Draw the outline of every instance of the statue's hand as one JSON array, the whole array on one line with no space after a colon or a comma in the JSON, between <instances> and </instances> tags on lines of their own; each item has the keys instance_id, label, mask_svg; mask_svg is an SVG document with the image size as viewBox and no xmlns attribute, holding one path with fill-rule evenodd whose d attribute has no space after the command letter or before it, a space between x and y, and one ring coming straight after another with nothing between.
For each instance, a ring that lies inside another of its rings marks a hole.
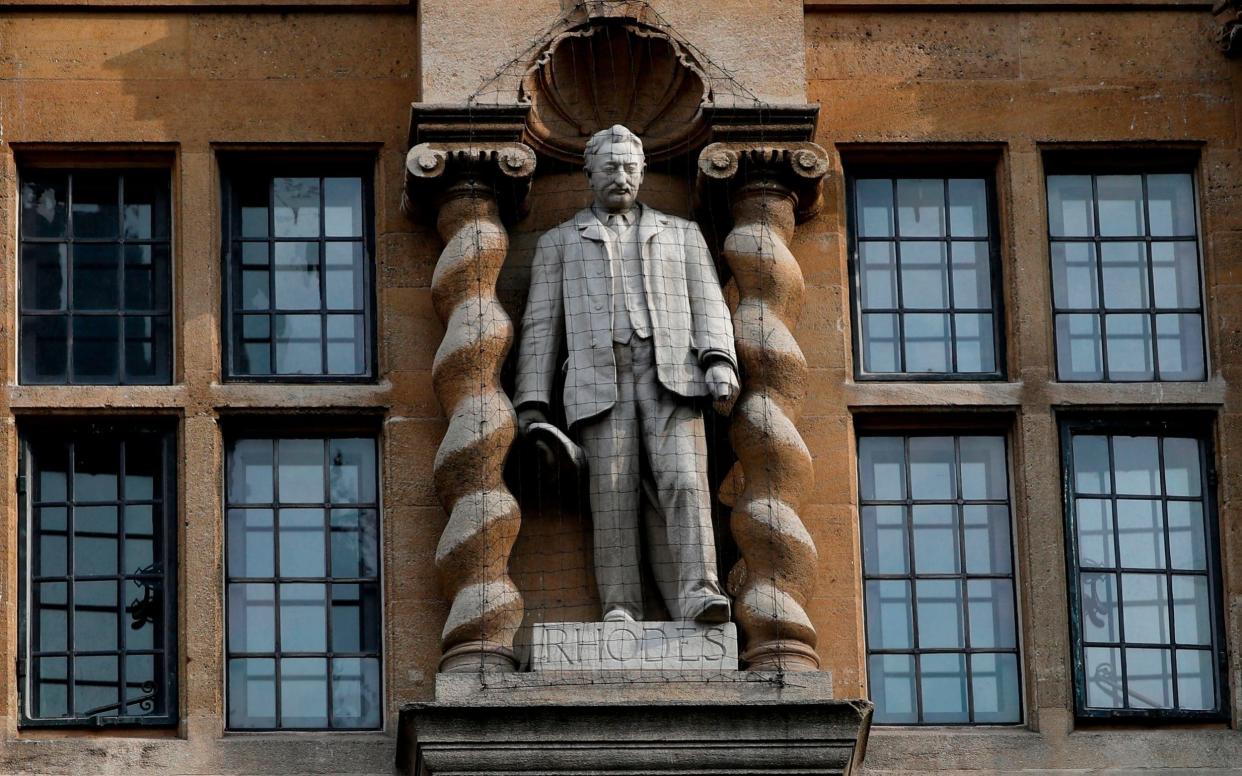
<instances>
[{"instance_id":1,"label":"statue's hand","mask_svg":"<svg viewBox=\"0 0 1242 776\"><path fill-rule=\"evenodd\" d=\"M729 415L740 391L738 379L735 371L729 363L720 361L708 368L705 378L716 411L723 415Z\"/></svg>"},{"instance_id":2,"label":"statue's hand","mask_svg":"<svg viewBox=\"0 0 1242 776\"><path fill-rule=\"evenodd\" d=\"M546 414L542 408L538 406L525 406L517 411L518 431L524 435L529 431L531 425L535 423L548 423Z\"/></svg>"}]
</instances>

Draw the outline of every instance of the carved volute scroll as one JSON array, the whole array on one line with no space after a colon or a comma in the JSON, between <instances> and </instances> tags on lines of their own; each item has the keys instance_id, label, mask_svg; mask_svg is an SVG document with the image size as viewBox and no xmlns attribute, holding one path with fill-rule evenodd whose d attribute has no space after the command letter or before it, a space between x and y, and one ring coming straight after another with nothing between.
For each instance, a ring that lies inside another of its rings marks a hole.
<instances>
[{"instance_id":1,"label":"carved volute scroll","mask_svg":"<svg viewBox=\"0 0 1242 776\"><path fill-rule=\"evenodd\" d=\"M532 150L518 143L459 144L425 143L412 147L407 156L407 200L431 198L437 205L437 228L445 243L432 276L432 300L446 331L433 363L433 388L450 422L434 463L435 490L450 517L436 551L436 566L453 603L442 635L441 671L515 670L513 639L523 615L522 597L509 576L508 562L521 523L518 503L503 483L503 469L515 432L513 409L499 382L499 371L512 342L513 325L496 297L495 286L508 249L508 235L502 222L497 190L524 193L536 164Z\"/></svg>"},{"instance_id":2,"label":"carved volute scroll","mask_svg":"<svg viewBox=\"0 0 1242 776\"><path fill-rule=\"evenodd\" d=\"M734 222L722 249L739 291L733 319L739 360L743 371L742 393L733 413L729 436L739 461L731 475L735 485L731 528L743 560L730 578L737 618L747 642L742 656L752 670L813 670L818 668L815 631L805 610L816 575L816 548L797 511L813 483L812 458L796 427L807 386L807 363L792 333L804 301L804 284L801 270L788 245L797 221L812 216L820 204L820 183L829 166L825 151L813 143L748 144L717 142L704 149L699 158L700 185L707 198L727 197Z\"/></svg>"}]
</instances>

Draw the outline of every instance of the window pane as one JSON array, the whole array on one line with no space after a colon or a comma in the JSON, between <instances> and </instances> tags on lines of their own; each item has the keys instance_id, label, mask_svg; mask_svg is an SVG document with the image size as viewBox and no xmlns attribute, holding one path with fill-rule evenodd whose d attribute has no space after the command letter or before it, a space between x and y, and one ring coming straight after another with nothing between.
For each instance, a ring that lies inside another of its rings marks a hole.
<instances>
[{"instance_id":1,"label":"window pane","mask_svg":"<svg viewBox=\"0 0 1242 776\"><path fill-rule=\"evenodd\" d=\"M1087 705L1096 708L1123 708L1125 704L1122 679L1123 675L1121 664L1121 649L1090 647L1084 650L1085 662L1084 670L1086 679Z\"/></svg>"},{"instance_id":2,"label":"window pane","mask_svg":"<svg viewBox=\"0 0 1242 776\"><path fill-rule=\"evenodd\" d=\"M992 285L990 267L989 245L985 242L953 242L950 246L951 253L953 296L954 306L959 309L966 308L992 309Z\"/></svg>"},{"instance_id":3,"label":"window pane","mask_svg":"<svg viewBox=\"0 0 1242 776\"><path fill-rule=\"evenodd\" d=\"M985 181L981 179L952 179L947 182L950 207L950 231L953 237L986 237L988 233L987 218L987 198Z\"/></svg>"},{"instance_id":4,"label":"window pane","mask_svg":"<svg viewBox=\"0 0 1242 776\"><path fill-rule=\"evenodd\" d=\"M996 500L1008 498L1004 439L999 437L969 436L960 438L959 443L961 465L962 497L966 499L979 500L983 499Z\"/></svg>"},{"instance_id":5,"label":"window pane","mask_svg":"<svg viewBox=\"0 0 1242 776\"><path fill-rule=\"evenodd\" d=\"M1196 232L1194 199L1192 182L1190 174L1155 174L1147 176L1148 210L1151 219L1150 232L1153 236L1193 236Z\"/></svg>"},{"instance_id":6,"label":"window pane","mask_svg":"<svg viewBox=\"0 0 1242 776\"><path fill-rule=\"evenodd\" d=\"M1126 495L1160 495L1160 474L1158 444L1156 437L1144 436L1115 436L1113 440L1113 461L1117 494Z\"/></svg>"},{"instance_id":7,"label":"window pane","mask_svg":"<svg viewBox=\"0 0 1242 776\"><path fill-rule=\"evenodd\" d=\"M995 574L1008 575L1012 573L1011 546L1008 508L1003 505L968 505L962 507L965 536L966 573L971 574Z\"/></svg>"},{"instance_id":8,"label":"window pane","mask_svg":"<svg viewBox=\"0 0 1242 776\"><path fill-rule=\"evenodd\" d=\"M372 439L335 439L330 442L328 451L330 492L331 501L338 504L361 503L375 503L376 496L375 444Z\"/></svg>"},{"instance_id":9,"label":"window pane","mask_svg":"<svg viewBox=\"0 0 1242 776\"><path fill-rule=\"evenodd\" d=\"M915 504L912 509L915 573L920 574L960 574L960 550L958 544L959 529L956 517L956 507L946 504Z\"/></svg>"},{"instance_id":10,"label":"window pane","mask_svg":"<svg viewBox=\"0 0 1242 776\"><path fill-rule=\"evenodd\" d=\"M73 234L76 239L113 239L119 237L119 176L114 173L74 173L72 185L72 208Z\"/></svg>"},{"instance_id":11,"label":"window pane","mask_svg":"<svg viewBox=\"0 0 1242 776\"><path fill-rule=\"evenodd\" d=\"M270 577L275 575L274 557L273 514L271 509L233 509L229 511L228 536L228 553L229 575L233 577Z\"/></svg>"},{"instance_id":12,"label":"window pane","mask_svg":"<svg viewBox=\"0 0 1242 776\"><path fill-rule=\"evenodd\" d=\"M325 217L324 234L330 237L354 237L362 235L362 181L358 178L324 178Z\"/></svg>"},{"instance_id":13,"label":"window pane","mask_svg":"<svg viewBox=\"0 0 1242 776\"><path fill-rule=\"evenodd\" d=\"M333 509L331 513L331 573L333 577L343 578L376 577L379 569L378 550L378 522L375 510Z\"/></svg>"},{"instance_id":14,"label":"window pane","mask_svg":"<svg viewBox=\"0 0 1242 776\"><path fill-rule=\"evenodd\" d=\"M963 592L960 580L932 580L920 579L915 582L918 626L918 646L923 649L947 648L959 649L964 647Z\"/></svg>"},{"instance_id":15,"label":"window pane","mask_svg":"<svg viewBox=\"0 0 1242 776\"><path fill-rule=\"evenodd\" d=\"M120 322L118 318L111 316L74 317L72 326L73 342L72 350L75 382L84 383L115 383L119 380Z\"/></svg>"},{"instance_id":16,"label":"window pane","mask_svg":"<svg viewBox=\"0 0 1242 776\"><path fill-rule=\"evenodd\" d=\"M1155 304L1159 308L1197 308L1200 304L1200 291L1197 244L1193 242L1151 242L1151 251Z\"/></svg>"},{"instance_id":17,"label":"window pane","mask_svg":"<svg viewBox=\"0 0 1242 776\"><path fill-rule=\"evenodd\" d=\"M283 577L322 577L326 574L325 514L323 509L286 508L279 511L279 535L280 555L279 574Z\"/></svg>"},{"instance_id":18,"label":"window pane","mask_svg":"<svg viewBox=\"0 0 1242 776\"><path fill-rule=\"evenodd\" d=\"M1164 644L1170 642L1168 593L1164 575L1154 574L1122 574L1123 615L1124 619L1123 638L1127 643Z\"/></svg>"},{"instance_id":19,"label":"window pane","mask_svg":"<svg viewBox=\"0 0 1242 776\"><path fill-rule=\"evenodd\" d=\"M124 310L166 312L169 308L170 281L169 276L169 249L167 245L126 245L124 249L125 272L124 293Z\"/></svg>"},{"instance_id":20,"label":"window pane","mask_svg":"<svg viewBox=\"0 0 1242 776\"><path fill-rule=\"evenodd\" d=\"M1210 646L1212 642L1211 620L1208 593L1208 580L1205 576L1174 575L1172 579L1173 613L1177 644Z\"/></svg>"},{"instance_id":21,"label":"window pane","mask_svg":"<svg viewBox=\"0 0 1242 776\"><path fill-rule=\"evenodd\" d=\"M1172 685L1172 654L1170 650L1154 649L1125 649L1129 705L1135 708L1173 708Z\"/></svg>"},{"instance_id":22,"label":"window pane","mask_svg":"<svg viewBox=\"0 0 1242 776\"><path fill-rule=\"evenodd\" d=\"M276 237L318 237L320 233L320 182L318 178L288 178L278 177L273 180L274 233Z\"/></svg>"},{"instance_id":23,"label":"window pane","mask_svg":"<svg viewBox=\"0 0 1242 776\"><path fill-rule=\"evenodd\" d=\"M126 382L139 383L167 383L169 379L168 369L170 364L169 351L169 318L161 316L132 316L125 319L125 370Z\"/></svg>"},{"instance_id":24,"label":"window pane","mask_svg":"<svg viewBox=\"0 0 1242 776\"><path fill-rule=\"evenodd\" d=\"M1113 574L1087 573L1083 572L1080 577L1083 640L1090 642L1117 642L1119 638L1117 577Z\"/></svg>"},{"instance_id":25,"label":"window pane","mask_svg":"<svg viewBox=\"0 0 1242 776\"><path fill-rule=\"evenodd\" d=\"M1162 569L1165 565L1164 529L1160 501L1126 498L1116 500L1116 521L1122 566L1132 568Z\"/></svg>"},{"instance_id":26,"label":"window pane","mask_svg":"<svg viewBox=\"0 0 1242 776\"><path fill-rule=\"evenodd\" d=\"M282 652L324 652L327 648L327 587L322 584L297 584L280 584L280 643Z\"/></svg>"},{"instance_id":27,"label":"window pane","mask_svg":"<svg viewBox=\"0 0 1242 776\"><path fill-rule=\"evenodd\" d=\"M1099 217L1100 223L1099 232L1101 236L1120 236L1143 235L1145 231L1143 212L1143 194L1142 175L1101 175L1096 178Z\"/></svg>"},{"instance_id":28,"label":"window pane","mask_svg":"<svg viewBox=\"0 0 1242 776\"><path fill-rule=\"evenodd\" d=\"M992 314L954 314L957 369L958 373L992 372L996 370Z\"/></svg>"},{"instance_id":29,"label":"window pane","mask_svg":"<svg viewBox=\"0 0 1242 776\"><path fill-rule=\"evenodd\" d=\"M893 189L891 181L886 179L859 179L855 184L859 237L891 237L893 233Z\"/></svg>"},{"instance_id":30,"label":"window pane","mask_svg":"<svg viewBox=\"0 0 1242 776\"><path fill-rule=\"evenodd\" d=\"M871 698L875 705L875 722L893 724L918 722L916 702L914 657L910 655L881 654L869 656L869 675Z\"/></svg>"},{"instance_id":31,"label":"window pane","mask_svg":"<svg viewBox=\"0 0 1242 776\"><path fill-rule=\"evenodd\" d=\"M1049 222L1051 234L1055 236L1092 236L1095 232L1091 175L1050 175L1047 179Z\"/></svg>"},{"instance_id":32,"label":"window pane","mask_svg":"<svg viewBox=\"0 0 1242 776\"><path fill-rule=\"evenodd\" d=\"M966 674L966 656L962 654L925 654L920 657L921 692L924 722L935 724L969 722Z\"/></svg>"},{"instance_id":33,"label":"window pane","mask_svg":"<svg viewBox=\"0 0 1242 776\"><path fill-rule=\"evenodd\" d=\"M971 648L997 648L1004 649L1016 647L1016 627L1012 584L1010 580L975 579L967 581L970 629L969 636Z\"/></svg>"},{"instance_id":34,"label":"window pane","mask_svg":"<svg viewBox=\"0 0 1242 776\"><path fill-rule=\"evenodd\" d=\"M1054 307L1061 309L1099 308L1098 280L1095 245L1090 243L1074 242L1053 242L1051 246Z\"/></svg>"},{"instance_id":35,"label":"window pane","mask_svg":"<svg viewBox=\"0 0 1242 776\"><path fill-rule=\"evenodd\" d=\"M322 728L328 726L328 715L327 711L328 693L327 660L322 658L285 658L280 661L281 681L281 725L285 728Z\"/></svg>"},{"instance_id":36,"label":"window pane","mask_svg":"<svg viewBox=\"0 0 1242 776\"><path fill-rule=\"evenodd\" d=\"M267 658L244 658L228 660L228 723L230 728L239 729L255 728L260 729L274 728L276 724L276 697L275 660Z\"/></svg>"},{"instance_id":37,"label":"window pane","mask_svg":"<svg viewBox=\"0 0 1242 776\"><path fill-rule=\"evenodd\" d=\"M67 320L63 317L23 316L21 354L23 383L49 383L64 382L67 374L68 340Z\"/></svg>"},{"instance_id":38,"label":"window pane","mask_svg":"<svg viewBox=\"0 0 1242 776\"><path fill-rule=\"evenodd\" d=\"M37 243L24 243L21 247L21 297L22 309L28 311L44 311L65 310L67 302L67 253L65 244Z\"/></svg>"},{"instance_id":39,"label":"window pane","mask_svg":"<svg viewBox=\"0 0 1242 776\"><path fill-rule=\"evenodd\" d=\"M867 630L868 645L871 650L888 649L906 649L914 647L910 583L902 580L880 580L866 582Z\"/></svg>"},{"instance_id":40,"label":"window pane","mask_svg":"<svg viewBox=\"0 0 1242 776\"><path fill-rule=\"evenodd\" d=\"M76 310L117 310L120 306L119 284L120 278L120 246L116 244L75 244L73 252L73 303Z\"/></svg>"},{"instance_id":41,"label":"window pane","mask_svg":"<svg viewBox=\"0 0 1242 776\"><path fill-rule=\"evenodd\" d=\"M336 584L331 586L331 618L332 650L336 652L374 652L379 650L379 597L378 586L373 583L356 584Z\"/></svg>"},{"instance_id":42,"label":"window pane","mask_svg":"<svg viewBox=\"0 0 1242 776\"><path fill-rule=\"evenodd\" d=\"M1150 316L1143 314L1110 314L1105 316L1109 377L1118 380L1150 380L1154 378L1151 321Z\"/></svg>"},{"instance_id":43,"label":"window pane","mask_svg":"<svg viewBox=\"0 0 1242 776\"><path fill-rule=\"evenodd\" d=\"M911 483L911 497L915 499L956 499L956 476L957 464L955 459L954 442L953 437L911 437L908 442L910 459L909 464Z\"/></svg>"},{"instance_id":44,"label":"window pane","mask_svg":"<svg viewBox=\"0 0 1242 776\"><path fill-rule=\"evenodd\" d=\"M1074 436L1072 446L1075 477L1075 492L1080 493L1103 494L1112 492L1112 478L1108 437L1082 434Z\"/></svg>"},{"instance_id":45,"label":"window pane","mask_svg":"<svg viewBox=\"0 0 1242 776\"><path fill-rule=\"evenodd\" d=\"M1160 378L1166 380L1202 380L1205 376L1202 318L1198 315L1155 315L1158 354L1160 365Z\"/></svg>"},{"instance_id":46,"label":"window pane","mask_svg":"<svg viewBox=\"0 0 1242 776\"><path fill-rule=\"evenodd\" d=\"M1105 307L1112 309L1146 308L1149 304L1148 273L1145 244L1140 242L1105 242L1099 246L1104 288Z\"/></svg>"},{"instance_id":47,"label":"window pane","mask_svg":"<svg viewBox=\"0 0 1242 776\"><path fill-rule=\"evenodd\" d=\"M77 581L73 587L72 617L73 621L73 651L115 651L118 647L118 622L120 611L118 604L118 583L114 580L100 581Z\"/></svg>"},{"instance_id":48,"label":"window pane","mask_svg":"<svg viewBox=\"0 0 1242 776\"><path fill-rule=\"evenodd\" d=\"M268 181L259 179L235 180L232 186L232 192L238 203L241 236L265 238L269 233L269 190Z\"/></svg>"},{"instance_id":49,"label":"window pane","mask_svg":"<svg viewBox=\"0 0 1242 776\"><path fill-rule=\"evenodd\" d=\"M1177 670L1177 686L1179 701L1179 708L1195 710L1210 710L1216 708L1217 704L1215 696L1215 670L1213 666L1212 653L1205 650L1176 650Z\"/></svg>"},{"instance_id":50,"label":"window pane","mask_svg":"<svg viewBox=\"0 0 1242 776\"><path fill-rule=\"evenodd\" d=\"M126 506L124 516L125 544L123 553L124 557L122 572L128 574L150 573L160 559L156 542L158 538L154 516L154 507L150 505L131 505Z\"/></svg>"},{"instance_id":51,"label":"window pane","mask_svg":"<svg viewBox=\"0 0 1242 776\"><path fill-rule=\"evenodd\" d=\"M274 249L275 263L275 301L277 310L317 310L321 307L319 243L310 242L277 242Z\"/></svg>"},{"instance_id":52,"label":"window pane","mask_svg":"<svg viewBox=\"0 0 1242 776\"><path fill-rule=\"evenodd\" d=\"M904 441L902 437L863 437L859 441L860 496L864 499L876 499L897 500L906 498Z\"/></svg>"},{"instance_id":53,"label":"window pane","mask_svg":"<svg viewBox=\"0 0 1242 776\"><path fill-rule=\"evenodd\" d=\"M65 237L67 228L68 180L66 175L53 173L38 173L23 180L21 187L21 232L23 237L50 238Z\"/></svg>"},{"instance_id":54,"label":"window pane","mask_svg":"<svg viewBox=\"0 0 1242 776\"><path fill-rule=\"evenodd\" d=\"M948 272L946 244L941 242L906 242L900 246L901 279L904 309L945 309L949 307Z\"/></svg>"},{"instance_id":55,"label":"window pane","mask_svg":"<svg viewBox=\"0 0 1242 776\"><path fill-rule=\"evenodd\" d=\"M274 598L275 586L269 583L246 583L242 584L229 584L228 589L228 647L230 652L272 652L275 648L275 607Z\"/></svg>"},{"instance_id":56,"label":"window pane","mask_svg":"<svg viewBox=\"0 0 1242 776\"><path fill-rule=\"evenodd\" d=\"M377 728L381 722L380 666L378 660L373 658L337 658L332 660L332 726L342 728Z\"/></svg>"},{"instance_id":57,"label":"window pane","mask_svg":"<svg viewBox=\"0 0 1242 776\"><path fill-rule=\"evenodd\" d=\"M228 495L230 503L271 503L273 499L273 440L257 439L235 441L228 457L229 471Z\"/></svg>"},{"instance_id":58,"label":"window pane","mask_svg":"<svg viewBox=\"0 0 1242 776\"><path fill-rule=\"evenodd\" d=\"M863 537L864 568L867 574L908 574L909 570L905 510L903 506L864 506L860 509Z\"/></svg>"},{"instance_id":59,"label":"window pane","mask_svg":"<svg viewBox=\"0 0 1242 776\"><path fill-rule=\"evenodd\" d=\"M1016 723L1021 721L1020 688L1016 654L975 654L971 656L971 665L974 721L978 723Z\"/></svg>"},{"instance_id":60,"label":"window pane","mask_svg":"<svg viewBox=\"0 0 1242 776\"><path fill-rule=\"evenodd\" d=\"M1090 499L1080 498L1075 501L1075 519L1077 526L1078 554L1078 563L1085 568L1116 568L1115 543L1113 525L1112 502L1104 499Z\"/></svg>"},{"instance_id":61,"label":"window pane","mask_svg":"<svg viewBox=\"0 0 1242 776\"><path fill-rule=\"evenodd\" d=\"M118 571L118 534L117 507L113 505L103 506L79 506L74 511L74 540L73 557L74 571L76 576L117 575Z\"/></svg>"},{"instance_id":62,"label":"window pane","mask_svg":"<svg viewBox=\"0 0 1242 776\"><path fill-rule=\"evenodd\" d=\"M905 318L906 366L905 371L910 373L925 372L950 372L950 337L948 316L943 314L906 314Z\"/></svg>"},{"instance_id":63,"label":"window pane","mask_svg":"<svg viewBox=\"0 0 1242 776\"><path fill-rule=\"evenodd\" d=\"M1202 505L1196 502L1178 501L1170 501L1166 503L1169 536L1169 545L1172 568L1186 570L1206 570L1206 553Z\"/></svg>"},{"instance_id":64,"label":"window pane","mask_svg":"<svg viewBox=\"0 0 1242 776\"><path fill-rule=\"evenodd\" d=\"M36 622L34 626L34 649L51 652L68 650L68 620L69 616L68 597L68 584L64 582L53 582L49 583L37 583L34 587L35 596L34 607Z\"/></svg>"},{"instance_id":65,"label":"window pane","mask_svg":"<svg viewBox=\"0 0 1242 776\"><path fill-rule=\"evenodd\" d=\"M364 319L362 315L327 315L326 320L327 373L332 374L356 375L365 373Z\"/></svg>"},{"instance_id":66,"label":"window pane","mask_svg":"<svg viewBox=\"0 0 1242 776\"><path fill-rule=\"evenodd\" d=\"M282 439L277 442L279 466L279 495L281 503L323 503L326 496L324 484L324 441L320 439Z\"/></svg>"},{"instance_id":67,"label":"window pane","mask_svg":"<svg viewBox=\"0 0 1242 776\"><path fill-rule=\"evenodd\" d=\"M117 716L119 712L119 661L117 656L78 656L74 661L74 711L81 716L97 716L106 717Z\"/></svg>"},{"instance_id":68,"label":"window pane","mask_svg":"<svg viewBox=\"0 0 1242 776\"><path fill-rule=\"evenodd\" d=\"M167 176L162 174L152 175L137 173L124 174L124 189L123 234L126 239L168 239L170 235L169 221L170 207L168 200L169 182Z\"/></svg>"},{"instance_id":69,"label":"window pane","mask_svg":"<svg viewBox=\"0 0 1242 776\"><path fill-rule=\"evenodd\" d=\"M33 716L37 718L53 718L67 716L69 712L68 699L68 659L63 657L33 658L34 673L32 679L34 690Z\"/></svg>"},{"instance_id":70,"label":"window pane","mask_svg":"<svg viewBox=\"0 0 1242 776\"><path fill-rule=\"evenodd\" d=\"M902 237L938 237L945 235L945 192L944 181L939 179L902 179L897 181L897 197L899 232Z\"/></svg>"},{"instance_id":71,"label":"window pane","mask_svg":"<svg viewBox=\"0 0 1242 776\"><path fill-rule=\"evenodd\" d=\"M321 329L322 321L319 315L275 315L275 358L277 374L319 374L323 373L322 356Z\"/></svg>"},{"instance_id":72,"label":"window pane","mask_svg":"<svg viewBox=\"0 0 1242 776\"><path fill-rule=\"evenodd\" d=\"M898 309L896 273L896 257L895 244L891 242L878 242L868 241L859 244L861 303L862 309Z\"/></svg>"},{"instance_id":73,"label":"window pane","mask_svg":"<svg viewBox=\"0 0 1242 776\"><path fill-rule=\"evenodd\" d=\"M1056 325L1058 370L1058 378L1062 380L1099 380L1103 378L1103 365L1101 345L1102 340L1099 316L1092 314L1055 315Z\"/></svg>"},{"instance_id":74,"label":"window pane","mask_svg":"<svg viewBox=\"0 0 1242 776\"><path fill-rule=\"evenodd\" d=\"M899 371L899 347L898 316L890 314L863 314L863 333L864 367L866 371L876 373Z\"/></svg>"},{"instance_id":75,"label":"window pane","mask_svg":"<svg viewBox=\"0 0 1242 776\"><path fill-rule=\"evenodd\" d=\"M325 281L326 305L327 309L350 310L360 310L364 308L365 285L363 244L359 242L329 242L325 247L326 276Z\"/></svg>"}]
</instances>

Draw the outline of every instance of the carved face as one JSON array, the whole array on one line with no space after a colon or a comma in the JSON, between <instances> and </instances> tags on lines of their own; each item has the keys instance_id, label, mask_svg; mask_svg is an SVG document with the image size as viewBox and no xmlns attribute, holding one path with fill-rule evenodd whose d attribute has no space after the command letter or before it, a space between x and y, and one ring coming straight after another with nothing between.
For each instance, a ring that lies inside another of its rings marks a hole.
<instances>
[{"instance_id":1,"label":"carved face","mask_svg":"<svg viewBox=\"0 0 1242 776\"><path fill-rule=\"evenodd\" d=\"M626 212L633 206L642 182L645 163L644 155L635 144L624 140L615 141L611 140L604 143L597 152L587 159L586 169L597 207L612 212Z\"/></svg>"}]
</instances>

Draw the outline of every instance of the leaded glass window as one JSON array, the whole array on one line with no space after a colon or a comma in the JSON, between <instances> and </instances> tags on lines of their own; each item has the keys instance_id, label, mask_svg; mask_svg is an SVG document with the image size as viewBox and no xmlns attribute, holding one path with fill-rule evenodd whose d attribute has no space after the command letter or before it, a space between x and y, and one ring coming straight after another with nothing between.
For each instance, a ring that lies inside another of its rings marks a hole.
<instances>
[{"instance_id":1,"label":"leaded glass window","mask_svg":"<svg viewBox=\"0 0 1242 776\"><path fill-rule=\"evenodd\" d=\"M901 178L857 177L851 182L851 221L857 377L920 377L971 379L1000 378L1003 367L997 255L989 182L982 178Z\"/></svg>"},{"instance_id":2,"label":"leaded glass window","mask_svg":"<svg viewBox=\"0 0 1242 776\"><path fill-rule=\"evenodd\" d=\"M232 378L350 380L366 379L373 374L372 261L369 185L360 175L319 175L300 173L291 176L238 174L230 177L226 242L228 375Z\"/></svg>"},{"instance_id":3,"label":"leaded glass window","mask_svg":"<svg viewBox=\"0 0 1242 776\"><path fill-rule=\"evenodd\" d=\"M859 438L859 483L869 684L878 724L996 724L1021 722L1021 692L1005 439L999 436L877 435Z\"/></svg>"},{"instance_id":4,"label":"leaded glass window","mask_svg":"<svg viewBox=\"0 0 1242 776\"><path fill-rule=\"evenodd\" d=\"M1058 379L1065 381L1192 381L1206 378L1203 309L1193 181L1189 173L1074 175L1055 174L1046 177Z\"/></svg>"},{"instance_id":5,"label":"leaded glass window","mask_svg":"<svg viewBox=\"0 0 1242 776\"><path fill-rule=\"evenodd\" d=\"M1205 438L1188 432L1188 426L1117 428L1091 423L1066 427L1066 452L1075 668L1078 712L1085 716L1147 715L1161 712L1197 716L1220 715L1223 704L1216 534L1208 474L1210 459Z\"/></svg>"},{"instance_id":6,"label":"leaded glass window","mask_svg":"<svg viewBox=\"0 0 1242 776\"><path fill-rule=\"evenodd\" d=\"M231 729L375 729L382 722L378 491L375 439L358 437L326 438L237 438L228 446L226 554L227 594L227 719Z\"/></svg>"},{"instance_id":7,"label":"leaded glass window","mask_svg":"<svg viewBox=\"0 0 1242 776\"><path fill-rule=\"evenodd\" d=\"M29 725L168 724L176 720L177 700L175 632L175 508L171 434L100 427L71 433L41 427L25 429L25 472L19 482L24 498L22 566L22 723Z\"/></svg>"},{"instance_id":8,"label":"leaded glass window","mask_svg":"<svg viewBox=\"0 0 1242 776\"><path fill-rule=\"evenodd\" d=\"M26 384L168 384L171 378L171 299L169 175L163 171L88 171L30 170L22 174L19 253L20 381Z\"/></svg>"}]
</instances>

